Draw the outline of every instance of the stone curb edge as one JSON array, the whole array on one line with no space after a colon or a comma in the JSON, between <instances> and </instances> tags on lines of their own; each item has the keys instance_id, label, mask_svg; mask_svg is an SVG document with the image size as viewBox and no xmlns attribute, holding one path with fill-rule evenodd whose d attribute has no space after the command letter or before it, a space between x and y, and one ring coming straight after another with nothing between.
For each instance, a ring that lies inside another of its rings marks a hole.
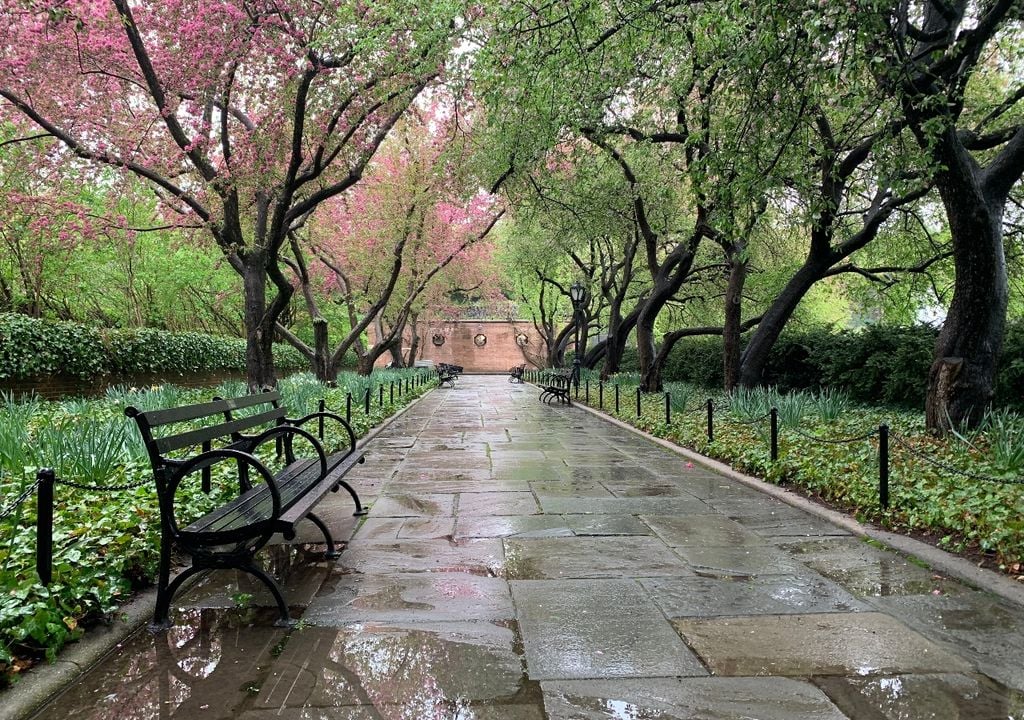
<instances>
[{"instance_id":1,"label":"stone curb edge","mask_svg":"<svg viewBox=\"0 0 1024 720\"><path fill-rule=\"evenodd\" d=\"M625 429L724 476L767 494L788 504L832 523L860 537L878 541L902 554L915 557L934 569L959 579L973 586L1024 606L1024 585L990 570L980 568L967 560L916 539L863 524L847 515L832 510L779 486L740 472L726 464L652 435L605 413L580 403L573 403L573 407L579 408L616 426Z\"/></svg>"},{"instance_id":2,"label":"stone curb edge","mask_svg":"<svg viewBox=\"0 0 1024 720\"><path fill-rule=\"evenodd\" d=\"M0 692L0 720L26 720L47 702L96 665L127 638L147 622L153 612L156 601L156 590L151 588L142 592L113 613L116 619L107 626L94 627L78 641L67 646L52 664L38 664L12 686ZM364 447L381 432L402 416L435 388L431 389L416 398L357 440L357 446Z\"/></svg>"}]
</instances>

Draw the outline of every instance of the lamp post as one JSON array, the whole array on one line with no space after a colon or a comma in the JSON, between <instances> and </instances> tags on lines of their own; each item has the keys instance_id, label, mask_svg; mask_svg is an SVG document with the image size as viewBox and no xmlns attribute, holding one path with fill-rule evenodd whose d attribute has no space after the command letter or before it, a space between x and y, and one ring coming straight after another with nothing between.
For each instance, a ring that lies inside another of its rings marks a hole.
<instances>
[{"instance_id":1,"label":"lamp post","mask_svg":"<svg viewBox=\"0 0 1024 720\"><path fill-rule=\"evenodd\" d=\"M573 309L573 319L575 326L575 347L572 371L572 380L578 395L580 380L580 351L581 317L586 298L586 289L577 279L569 289L569 294Z\"/></svg>"}]
</instances>

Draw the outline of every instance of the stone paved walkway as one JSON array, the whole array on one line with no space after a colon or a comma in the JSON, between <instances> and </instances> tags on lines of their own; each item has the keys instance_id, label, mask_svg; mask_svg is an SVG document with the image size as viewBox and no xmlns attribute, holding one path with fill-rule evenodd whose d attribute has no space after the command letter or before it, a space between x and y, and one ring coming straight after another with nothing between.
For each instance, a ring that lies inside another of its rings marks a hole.
<instances>
[{"instance_id":1,"label":"stone paved walkway","mask_svg":"<svg viewBox=\"0 0 1024 720\"><path fill-rule=\"evenodd\" d=\"M40 718L172 718L462 720L618 719L905 720L932 718L1024 718L1024 610L952 581L761 493L690 464L675 454L576 408L540 405L534 389L494 377L463 377L456 388L433 391L368 445L369 463L358 470L356 486L373 505L369 517L357 528L343 497L331 501L324 514L349 544L336 564L319 561L309 547L281 546L266 556L271 569L285 584L301 626L290 633L273 628L265 594L227 573L210 576L180 600L176 627L162 637L140 633L41 714Z\"/></svg>"}]
</instances>

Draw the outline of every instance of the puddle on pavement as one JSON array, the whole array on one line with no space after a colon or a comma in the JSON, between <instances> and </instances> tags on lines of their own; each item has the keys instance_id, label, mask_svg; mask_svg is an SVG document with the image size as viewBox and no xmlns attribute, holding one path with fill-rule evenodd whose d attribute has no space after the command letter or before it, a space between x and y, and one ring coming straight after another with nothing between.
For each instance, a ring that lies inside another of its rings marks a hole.
<instances>
[{"instance_id":1,"label":"puddle on pavement","mask_svg":"<svg viewBox=\"0 0 1024 720\"><path fill-rule=\"evenodd\" d=\"M785 544L781 547L812 569L839 584L858 597L880 597L910 595L940 595L961 593L967 589L964 585L918 565L894 552L878 549L852 537L830 540L819 540Z\"/></svg>"},{"instance_id":2,"label":"puddle on pavement","mask_svg":"<svg viewBox=\"0 0 1024 720\"><path fill-rule=\"evenodd\" d=\"M983 676L952 674L906 675L872 678L820 678L816 682L845 714L852 718L883 718L887 720L922 720L940 718L980 720L1013 720L1024 717L1024 695L1009 689Z\"/></svg>"},{"instance_id":3,"label":"puddle on pavement","mask_svg":"<svg viewBox=\"0 0 1024 720\"><path fill-rule=\"evenodd\" d=\"M285 544L268 546L255 556L255 563L278 581L290 607L305 607L322 585L333 573L334 561L325 560L323 556L326 549L325 545L294 545ZM236 570L221 570L205 574L186 591L174 598L172 604L200 608L232 608L239 604L257 607L275 607L276 603L265 585L249 573Z\"/></svg>"},{"instance_id":4,"label":"puddle on pavement","mask_svg":"<svg viewBox=\"0 0 1024 720\"><path fill-rule=\"evenodd\" d=\"M526 681L521 646L513 623L445 623L402 626L363 624L340 628L303 627L289 631L271 627L272 614L261 611L230 611L206 609L175 613L176 626L164 634L137 633L119 647L102 665L48 704L34 720L64 720L69 717L91 720L209 719L287 717L318 717L399 720L431 718L540 720L543 716L539 684Z\"/></svg>"},{"instance_id":5,"label":"puddle on pavement","mask_svg":"<svg viewBox=\"0 0 1024 720\"><path fill-rule=\"evenodd\" d=\"M847 720L818 688L806 682L783 678L647 678L622 680L542 682L549 720L678 720L698 718L712 720L755 718L759 720Z\"/></svg>"},{"instance_id":6,"label":"puddle on pavement","mask_svg":"<svg viewBox=\"0 0 1024 720\"><path fill-rule=\"evenodd\" d=\"M872 612L850 614L838 613L820 614L679 619L673 621L674 626L717 676L775 676L804 677L830 675L845 676L872 676L908 673L969 672L971 666L961 658L885 614Z\"/></svg>"}]
</instances>

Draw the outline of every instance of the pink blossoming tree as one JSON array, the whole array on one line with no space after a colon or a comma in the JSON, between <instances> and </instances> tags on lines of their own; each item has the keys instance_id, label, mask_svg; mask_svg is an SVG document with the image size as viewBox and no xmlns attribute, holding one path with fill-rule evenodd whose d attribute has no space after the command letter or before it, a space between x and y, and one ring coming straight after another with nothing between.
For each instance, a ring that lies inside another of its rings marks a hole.
<instances>
[{"instance_id":1,"label":"pink blossoming tree","mask_svg":"<svg viewBox=\"0 0 1024 720\"><path fill-rule=\"evenodd\" d=\"M468 30L468 17L458 17L456 4L411 1L322 3L305 0L171 0L132 3L127 0L0 0L0 20L6 29L0 47L0 112L55 138L82 161L144 177L161 198L165 212L185 225L201 224L243 280L249 385L254 388L275 383L271 346L276 322L288 304L294 288L280 260L290 232L303 225L316 208L356 183L383 139L425 86L446 71L456 34Z\"/></svg>"},{"instance_id":2,"label":"pink blossoming tree","mask_svg":"<svg viewBox=\"0 0 1024 720\"><path fill-rule=\"evenodd\" d=\"M425 308L442 309L448 306L451 292L498 287L487 238L504 211L494 195L484 190L469 170L472 151L468 128L450 100L435 100L426 107L409 111L373 160L363 182L323 206L302 234L293 236L291 264L313 323L314 342L312 347L282 326L277 330L310 359L316 375L326 380L333 379L346 352L356 352L359 372L369 373L377 359L389 351L397 365L414 360L415 348L406 359L401 354L401 341L408 327L415 334L416 319ZM342 304L349 324L341 340L332 348L329 343L327 321L320 310L318 297L325 293ZM373 326L376 342L367 347L362 335Z\"/></svg>"}]
</instances>

